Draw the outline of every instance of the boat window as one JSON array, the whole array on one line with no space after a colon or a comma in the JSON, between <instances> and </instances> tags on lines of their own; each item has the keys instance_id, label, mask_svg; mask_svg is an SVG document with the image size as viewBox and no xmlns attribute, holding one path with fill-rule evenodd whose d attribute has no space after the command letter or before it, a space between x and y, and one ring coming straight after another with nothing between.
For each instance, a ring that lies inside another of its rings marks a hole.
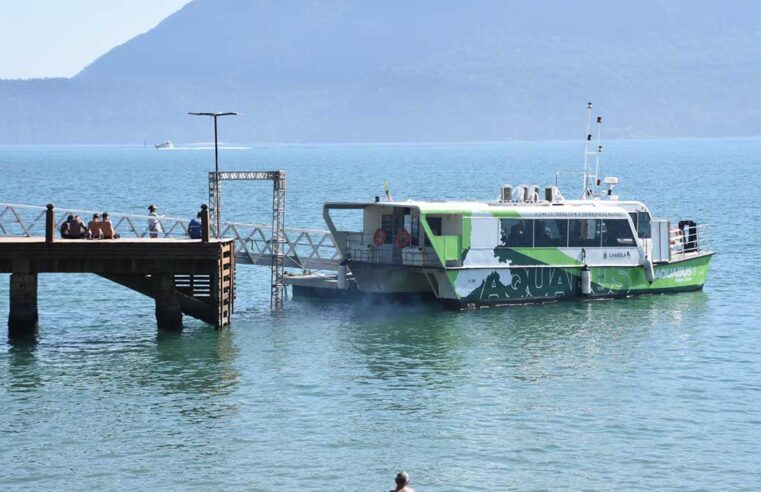
<instances>
[{"instance_id":1,"label":"boat window","mask_svg":"<svg viewBox=\"0 0 761 492\"><path fill-rule=\"evenodd\" d=\"M544 219L542 220L537 220L535 224L535 228L534 247L566 247L567 243L567 233L568 223L567 219Z\"/></svg>"},{"instance_id":2,"label":"boat window","mask_svg":"<svg viewBox=\"0 0 761 492\"><path fill-rule=\"evenodd\" d=\"M601 246L601 220L597 219L573 219L569 221L569 247L597 247Z\"/></svg>"},{"instance_id":3,"label":"boat window","mask_svg":"<svg viewBox=\"0 0 761 492\"><path fill-rule=\"evenodd\" d=\"M651 220L650 216L648 212L631 212L629 214L637 232L637 237L641 239L647 238L651 238L651 226L650 224Z\"/></svg>"},{"instance_id":4,"label":"boat window","mask_svg":"<svg viewBox=\"0 0 761 492\"><path fill-rule=\"evenodd\" d=\"M525 219L500 219L500 226L501 230L500 235L500 245L506 247L532 247L533 229L533 220Z\"/></svg>"},{"instance_id":5,"label":"boat window","mask_svg":"<svg viewBox=\"0 0 761 492\"><path fill-rule=\"evenodd\" d=\"M442 217L427 217L427 221L433 235L436 236L440 236L442 228Z\"/></svg>"},{"instance_id":6,"label":"boat window","mask_svg":"<svg viewBox=\"0 0 761 492\"><path fill-rule=\"evenodd\" d=\"M412 246L418 246L419 242L419 220L417 216L412 216L409 210L411 209L405 209L404 222L404 229L410 233L410 242Z\"/></svg>"},{"instance_id":7,"label":"boat window","mask_svg":"<svg viewBox=\"0 0 761 492\"><path fill-rule=\"evenodd\" d=\"M632 233L628 220L622 219L606 219L602 221L602 245L606 247L631 247L636 245L636 242Z\"/></svg>"},{"instance_id":8,"label":"boat window","mask_svg":"<svg viewBox=\"0 0 761 492\"><path fill-rule=\"evenodd\" d=\"M389 214L382 214L381 217L381 228L385 233L385 244L392 244L394 237L394 229L393 225L394 223L394 219L393 215Z\"/></svg>"},{"instance_id":9,"label":"boat window","mask_svg":"<svg viewBox=\"0 0 761 492\"><path fill-rule=\"evenodd\" d=\"M367 208L365 211L358 209L335 209L331 208L329 211L329 216L337 231L348 231L357 232L363 230L363 225L367 212Z\"/></svg>"},{"instance_id":10,"label":"boat window","mask_svg":"<svg viewBox=\"0 0 761 492\"><path fill-rule=\"evenodd\" d=\"M638 219L637 224L638 238L651 238L651 218L649 212L637 212Z\"/></svg>"},{"instance_id":11,"label":"boat window","mask_svg":"<svg viewBox=\"0 0 761 492\"><path fill-rule=\"evenodd\" d=\"M431 230L432 236L440 236L442 228L442 217L435 217L427 216L425 218ZM426 234L424 234L424 246L429 247L432 245L429 236Z\"/></svg>"}]
</instances>

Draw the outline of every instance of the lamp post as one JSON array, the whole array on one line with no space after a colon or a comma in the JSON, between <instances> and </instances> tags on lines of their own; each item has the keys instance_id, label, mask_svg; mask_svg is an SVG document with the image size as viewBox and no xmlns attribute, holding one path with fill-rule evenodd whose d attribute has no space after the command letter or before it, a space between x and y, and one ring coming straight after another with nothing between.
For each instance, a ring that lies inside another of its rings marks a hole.
<instances>
[{"instance_id":1,"label":"lamp post","mask_svg":"<svg viewBox=\"0 0 761 492\"><path fill-rule=\"evenodd\" d=\"M218 117L236 115L236 112L189 112L188 115L201 116L205 116L212 117L214 121L214 138L215 160L215 181L214 185L215 197L214 210L216 230L216 236L219 240L221 234L220 194L219 163L218 154L218 128L217 121Z\"/></svg>"}]
</instances>

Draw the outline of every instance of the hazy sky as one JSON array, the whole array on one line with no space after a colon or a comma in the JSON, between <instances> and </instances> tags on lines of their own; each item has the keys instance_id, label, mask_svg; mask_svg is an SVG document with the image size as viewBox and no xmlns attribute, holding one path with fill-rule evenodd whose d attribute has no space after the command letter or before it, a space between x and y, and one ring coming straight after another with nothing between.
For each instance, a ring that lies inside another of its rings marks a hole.
<instances>
[{"instance_id":1,"label":"hazy sky","mask_svg":"<svg viewBox=\"0 0 761 492\"><path fill-rule=\"evenodd\" d=\"M112 48L153 27L170 14L187 4L190 0L0 0L0 78L71 77L98 57Z\"/></svg>"}]
</instances>

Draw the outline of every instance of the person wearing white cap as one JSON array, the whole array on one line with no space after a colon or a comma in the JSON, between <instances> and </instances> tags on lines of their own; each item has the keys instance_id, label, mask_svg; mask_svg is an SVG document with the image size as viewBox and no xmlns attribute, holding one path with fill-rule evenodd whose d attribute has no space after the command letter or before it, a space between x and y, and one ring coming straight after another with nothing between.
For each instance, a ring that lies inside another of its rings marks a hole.
<instances>
[{"instance_id":1,"label":"person wearing white cap","mask_svg":"<svg viewBox=\"0 0 761 492\"><path fill-rule=\"evenodd\" d=\"M408 486L409 482L409 475L404 471L400 471L395 478L396 485L395 489L394 489L389 492L414 492L414 489Z\"/></svg>"}]
</instances>

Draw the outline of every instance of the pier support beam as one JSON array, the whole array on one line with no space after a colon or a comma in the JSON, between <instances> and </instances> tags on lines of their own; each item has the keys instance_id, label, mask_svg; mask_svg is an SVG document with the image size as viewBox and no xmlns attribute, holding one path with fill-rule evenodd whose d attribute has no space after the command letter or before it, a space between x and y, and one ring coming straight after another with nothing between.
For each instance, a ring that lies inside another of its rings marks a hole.
<instances>
[{"instance_id":1,"label":"pier support beam","mask_svg":"<svg viewBox=\"0 0 761 492\"><path fill-rule=\"evenodd\" d=\"M152 276L153 280L155 307L155 315L159 330L178 331L182 330L182 312L175 289L174 278L173 274L157 274Z\"/></svg>"},{"instance_id":2,"label":"pier support beam","mask_svg":"<svg viewBox=\"0 0 761 492\"><path fill-rule=\"evenodd\" d=\"M37 287L37 273L12 273L10 276L10 309L8 321L9 337L16 337L33 336L37 334L38 328Z\"/></svg>"}]
</instances>

